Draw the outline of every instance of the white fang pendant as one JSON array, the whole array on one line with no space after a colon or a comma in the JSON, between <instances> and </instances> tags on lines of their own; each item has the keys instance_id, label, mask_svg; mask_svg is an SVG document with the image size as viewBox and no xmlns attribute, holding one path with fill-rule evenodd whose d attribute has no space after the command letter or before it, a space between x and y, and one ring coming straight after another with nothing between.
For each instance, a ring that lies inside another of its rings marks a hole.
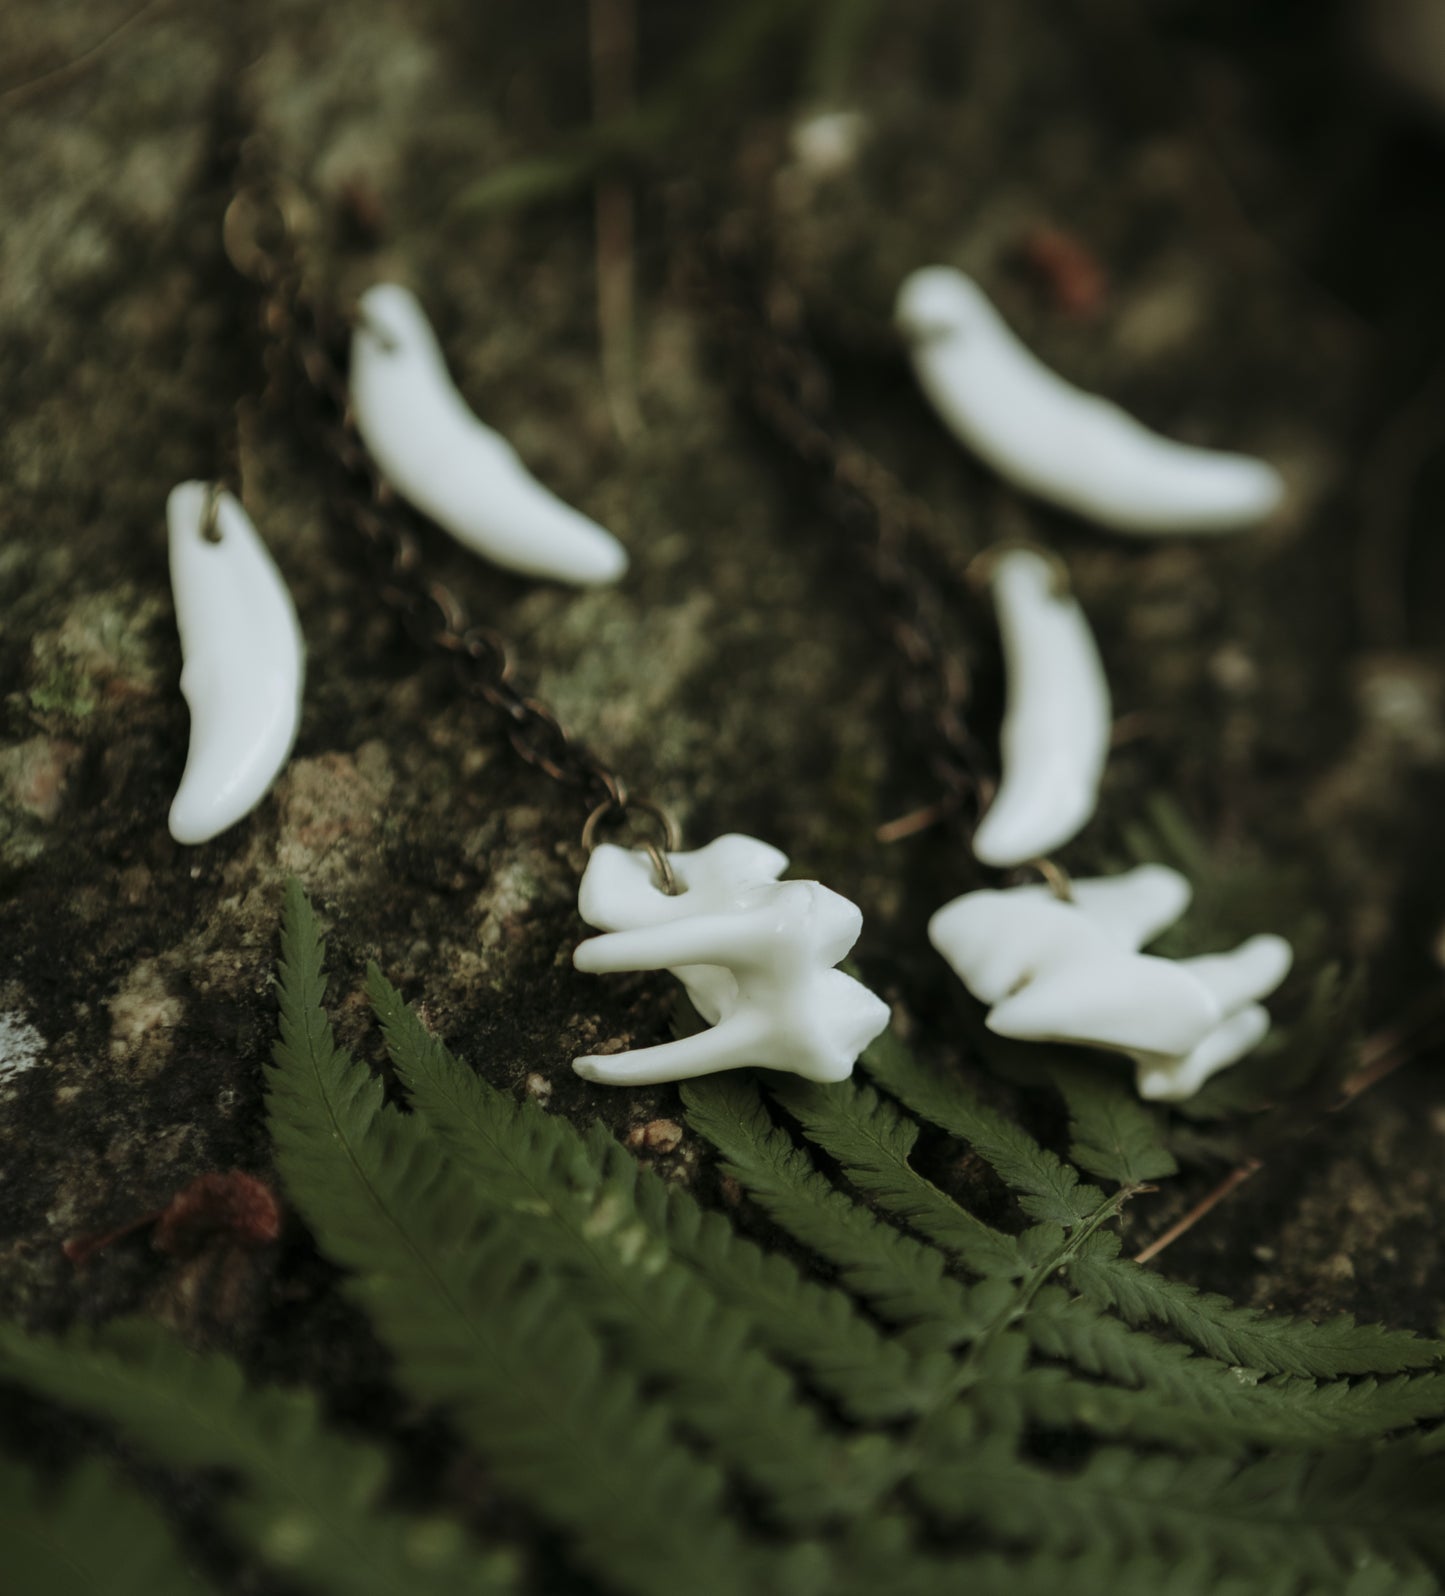
<instances>
[{"instance_id":1,"label":"white fang pendant","mask_svg":"<svg viewBox=\"0 0 1445 1596\"><path fill-rule=\"evenodd\" d=\"M181 688L191 714L188 760L168 817L171 834L180 844L198 844L215 836L249 812L266 793L289 755L298 727L305 647L289 590L246 513L234 497L203 482L185 482L171 492L167 506L170 571L183 658Z\"/></svg>"},{"instance_id":2,"label":"white fang pendant","mask_svg":"<svg viewBox=\"0 0 1445 1596\"><path fill-rule=\"evenodd\" d=\"M1163 866L1145 865L1117 877L1073 883L1073 902L1061 902L1042 886L968 893L939 909L929 923L929 937L973 995L991 1007L985 1023L995 1034L1030 1041L1071 1043L1123 1053L1134 1061L1140 1096L1173 1101L1193 1096L1211 1075L1240 1059L1264 1038L1270 1019L1258 1001L1280 984L1291 965L1291 945L1276 935L1253 936L1230 953L1174 961L1137 951L1183 914L1191 894L1187 880Z\"/></svg>"},{"instance_id":3,"label":"white fang pendant","mask_svg":"<svg viewBox=\"0 0 1445 1596\"><path fill-rule=\"evenodd\" d=\"M350 399L358 430L387 481L409 502L470 549L501 566L524 575L582 585L614 582L627 569L627 552L610 533L550 493L528 471L509 443L475 416L451 380L433 330L415 296L403 286L384 284L371 288L361 299L350 359Z\"/></svg>"},{"instance_id":4,"label":"white fang pendant","mask_svg":"<svg viewBox=\"0 0 1445 1596\"><path fill-rule=\"evenodd\" d=\"M1007 697L1001 736L1002 784L973 837L973 852L983 864L1003 869L1041 856L1073 838L1092 817L1109 749L1111 714L1109 686L1087 620L1073 597L1055 592L1055 572L1044 558L1028 549L1010 549L997 556L991 574L1006 667Z\"/></svg>"},{"instance_id":5,"label":"white fang pendant","mask_svg":"<svg viewBox=\"0 0 1445 1596\"><path fill-rule=\"evenodd\" d=\"M582 942L574 953L575 967L592 974L667 968L682 981L697 1010L712 1028L689 1037L624 1053L578 1057L573 1068L586 1079L604 1084L637 1085L679 1080L750 1065L785 1071L816 1081L836 1082L849 1076L858 1055L889 1023L889 1007L859 982L832 967L853 948L863 921L855 904L816 882L777 880L788 861L780 851L754 838L730 833L695 851L667 855L681 891L671 896L656 885L647 853L604 844L594 851L581 883L578 906L583 919L609 933Z\"/></svg>"},{"instance_id":6,"label":"white fang pendant","mask_svg":"<svg viewBox=\"0 0 1445 1596\"><path fill-rule=\"evenodd\" d=\"M1153 433L1113 403L1080 390L1049 369L1020 342L974 280L951 268L932 267L914 273L902 284L895 312L922 387L944 421L964 445L1015 486L1105 527L1124 533L1153 534L1230 531L1268 518L1283 499L1283 480L1272 466L1255 458L1183 445Z\"/></svg>"}]
</instances>

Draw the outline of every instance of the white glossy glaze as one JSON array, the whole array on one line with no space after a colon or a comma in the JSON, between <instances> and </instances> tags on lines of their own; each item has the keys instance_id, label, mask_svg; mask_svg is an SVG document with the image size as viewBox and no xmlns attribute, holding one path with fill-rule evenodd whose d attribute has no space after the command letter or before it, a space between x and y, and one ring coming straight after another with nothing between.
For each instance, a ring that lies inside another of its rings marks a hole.
<instances>
[{"instance_id":1,"label":"white glossy glaze","mask_svg":"<svg viewBox=\"0 0 1445 1596\"><path fill-rule=\"evenodd\" d=\"M245 511L229 493L220 493L214 518L220 541L209 541L204 532L210 484L188 481L172 490L167 507L170 570L183 658L181 688L191 715L188 760L168 816L170 832L179 843L196 844L212 838L249 812L268 790L290 753L298 728L305 648L290 592Z\"/></svg>"},{"instance_id":2,"label":"white glossy glaze","mask_svg":"<svg viewBox=\"0 0 1445 1596\"><path fill-rule=\"evenodd\" d=\"M731 833L696 851L668 855L682 891L670 896L657 884L647 853L603 844L592 854L579 891L579 910L586 921L607 933L580 943L573 958L578 970L601 973L667 968L681 980L709 1029L686 1038L628 1052L577 1058L573 1068L586 1079L605 1084L638 1085L688 1078L753 1065L784 1071L822 1082L848 1077L859 1053L889 1022L888 1006L858 982L832 967L852 949L863 920L855 904L815 882L777 880L788 861L776 848L753 838Z\"/></svg>"},{"instance_id":3,"label":"white glossy glaze","mask_svg":"<svg viewBox=\"0 0 1445 1596\"><path fill-rule=\"evenodd\" d=\"M1109 749L1111 716L1109 687L1087 620L1074 598L1055 592L1055 573L1048 561L1029 549L1011 549L997 556L989 580L997 609L1006 670L1007 696L1001 735L1002 783L973 838L974 855L985 864L1003 869L1041 856L1072 839L1093 816Z\"/></svg>"},{"instance_id":4,"label":"white glossy glaze","mask_svg":"<svg viewBox=\"0 0 1445 1596\"><path fill-rule=\"evenodd\" d=\"M475 416L453 384L431 326L413 293L401 286L382 283L363 295L351 347L350 397L357 428L387 481L407 500L473 551L514 572L581 586L615 581L627 569L627 553L611 534L544 488L528 471L509 443Z\"/></svg>"},{"instance_id":5,"label":"white glossy glaze","mask_svg":"<svg viewBox=\"0 0 1445 1596\"><path fill-rule=\"evenodd\" d=\"M1290 967L1290 945L1277 936L1255 936L1230 953L1175 961L1144 954L1138 950L1183 913L1191 896L1187 880L1165 867L1148 865L1114 878L1076 882L1073 902L1063 903L1038 886L966 894L940 909L929 923L929 937L972 993L991 1008L985 1024L998 1034L1018 1039L1084 1045L1122 1053L1134 1060L1141 1096L1175 1101L1194 1094L1208 1077L1242 1057L1262 1039L1270 1021L1258 1002L1278 985Z\"/></svg>"},{"instance_id":6,"label":"white glossy glaze","mask_svg":"<svg viewBox=\"0 0 1445 1596\"><path fill-rule=\"evenodd\" d=\"M909 276L900 291L895 312L922 387L951 431L994 470L1021 489L1115 531L1144 534L1229 531L1257 523L1272 514L1283 498L1283 479L1269 463L1243 455L1196 448L1160 437L1107 400L1078 389L1044 365L1016 337L976 282L952 268L928 267Z\"/></svg>"}]
</instances>

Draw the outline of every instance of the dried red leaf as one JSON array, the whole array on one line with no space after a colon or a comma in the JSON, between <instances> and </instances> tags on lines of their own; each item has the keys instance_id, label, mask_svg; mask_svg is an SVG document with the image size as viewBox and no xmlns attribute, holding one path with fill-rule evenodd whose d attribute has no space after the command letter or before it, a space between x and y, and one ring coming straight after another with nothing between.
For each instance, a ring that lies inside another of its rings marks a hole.
<instances>
[{"instance_id":1,"label":"dried red leaf","mask_svg":"<svg viewBox=\"0 0 1445 1596\"><path fill-rule=\"evenodd\" d=\"M274 1243L280 1234L281 1208L277 1197L263 1181L240 1170L204 1173L184 1188L160 1215L151 1241L155 1249L176 1256L192 1256L217 1235L248 1248Z\"/></svg>"},{"instance_id":2,"label":"dried red leaf","mask_svg":"<svg viewBox=\"0 0 1445 1596\"><path fill-rule=\"evenodd\" d=\"M1083 319L1098 314L1108 293L1107 273L1097 256L1075 235L1049 224L1037 224L1026 236L1021 247L1021 255L1025 265L1043 285L1058 309L1069 315Z\"/></svg>"}]
</instances>

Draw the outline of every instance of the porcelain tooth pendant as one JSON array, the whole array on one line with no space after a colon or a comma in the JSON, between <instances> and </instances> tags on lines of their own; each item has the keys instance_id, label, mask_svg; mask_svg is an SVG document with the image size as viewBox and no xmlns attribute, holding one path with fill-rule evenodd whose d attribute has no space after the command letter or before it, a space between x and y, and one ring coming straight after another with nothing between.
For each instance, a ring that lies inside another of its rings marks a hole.
<instances>
[{"instance_id":1,"label":"porcelain tooth pendant","mask_svg":"<svg viewBox=\"0 0 1445 1596\"><path fill-rule=\"evenodd\" d=\"M606 584L619 578L627 568L627 552L612 534L550 493L527 470L509 442L475 416L451 380L433 330L414 294L400 285L382 284L369 289L361 300L350 354L350 399L356 426L387 481L409 502L470 549L497 564L523 575L580 585Z\"/></svg>"},{"instance_id":2,"label":"porcelain tooth pendant","mask_svg":"<svg viewBox=\"0 0 1445 1596\"><path fill-rule=\"evenodd\" d=\"M288 757L298 729L305 649L295 609L284 581L244 509L232 495L195 480L176 486L167 503L169 561L183 660L181 686L191 717L187 763L169 813L170 834L181 844L197 844L210 839L247 814L266 793Z\"/></svg>"},{"instance_id":3,"label":"porcelain tooth pendant","mask_svg":"<svg viewBox=\"0 0 1445 1596\"><path fill-rule=\"evenodd\" d=\"M1007 684L1006 706L1000 741L1002 780L973 837L973 851L982 864L1004 869L1040 857L1072 839L1094 815L1112 733L1109 685L1087 620L1073 596L1058 591L1057 569L1032 549L1016 548L1002 550L993 561L989 580L998 615Z\"/></svg>"},{"instance_id":4,"label":"porcelain tooth pendant","mask_svg":"<svg viewBox=\"0 0 1445 1596\"><path fill-rule=\"evenodd\" d=\"M1113 403L1076 388L1040 362L1013 333L976 282L952 268L930 267L910 275L900 289L895 315L925 393L955 437L1000 475L1025 491L1114 531L1141 535L1231 531L1265 520L1281 503L1285 487L1278 471L1262 460L1175 443L1152 432Z\"/></svg>"},{"instance_id":5,"label":"porcelain tooth pendant","mask_svg":"<svg viewBox=\"0 0 1445 1596\"><path fill-rule=\"evenodd\" d=\"M1123 1053L1135 1061L1139 1095L1156 1100L1180 1100L1195 1094L1209 1077L1240 1059L1264 1038L1270 1019L1258 1002L1277 987L1291 967L1291 946L1279 936L1255 935L1231 953L1174 961L1138 951L1184 913L1192 893L1186 878L1162 866L1143 865L1118 877L1075 882L1072 902L1059 901L1045 885L967 893L939 910L929 923L929 938L974 995L991 1008L985 1023L996 1034L1030 1041L1072 1043Z\"/></svg>"},{"instance_id":6,"label":"porcelain tooth pendant","mask_svg":"<svg viewBox=\"0 0 1445 1596\"><path fill-rule=\"evenodd\" d=\"M617 1054L584 1056L573 1061L577 1074L597 1083L628 1086L679 1080L750 1065L783 1071L828 1083L848 1078L860 1051L888 1026L889 1007L863 985L833 966L850 951L861 930L862 916L855 904L816 882L778 880L788 861L780 851L755 838L729 833L698 850L667 855L681 891L671 896L658 885L647 852L603 844L593 852L580 886L579 909L583 919L607 933L582 942L573 954L576 968L593 974L666 968L677 976L710 1029L679 1040Z\"/></svg>"}]
</instances>

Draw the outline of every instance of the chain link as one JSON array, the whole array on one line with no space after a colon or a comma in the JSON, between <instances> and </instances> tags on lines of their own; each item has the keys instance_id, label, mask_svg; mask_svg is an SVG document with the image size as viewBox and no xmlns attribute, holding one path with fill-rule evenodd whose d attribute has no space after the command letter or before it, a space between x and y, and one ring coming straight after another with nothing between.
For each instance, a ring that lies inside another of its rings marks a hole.
<instances>
[{"instance_id":1,"label":"chain link","mask_svg":"<svg viewBox=\"0 0 1445 1596\"><path fill-rule=\"evenodd\" d=\"M941 798L925 812L932 819L985 808L996 786L988 756L966 723L971 681L966 664L944 641L938 592L906 556L909 537L920 532L932 537L938 531L933 513L883 464L838 430L831 410L831 381L824 363L807 339L799 297L777 278L768 281L759 262L743 246L706 246L708 296L717 314L720 346L730 355L740 388L765 427L802 463L823 479L824 510L852 537L885 601L886 630L899 658L899 704L920 733L933 775L943 789ZM906 821L883 829L901 837L914 828Z\"/></svg>"},{"instance_id":2,"label":"chain link","mask_svg":"<svg viewBox=\"0 0 1445 1596\"><path fill-rule=\"evenodd\" d=\"M450 656L460 689L504 718L512 748L529 765L578 795L590 814L658 816L664 813L649 801L630 798L624 778L584 744L570 736L551 708L519 684L508 645L494 629L473 623L460 596L424 571L420 543L410 514L383 479L357 431L350 411L347 359L350 323L306 289L298 238L303 231L304 209L297 196L272 178L251 142L242 152L239 184L224 218L223 241L232 265L260 291L260 325L269 342L268 399L294 398L294 378L299 376L309 402L299 406L342 481L329 503L335 517L360 537L378 593L419 647ZM666 817L662 830L676 847L675 825Z\"/></svg>"}]
</instances>

